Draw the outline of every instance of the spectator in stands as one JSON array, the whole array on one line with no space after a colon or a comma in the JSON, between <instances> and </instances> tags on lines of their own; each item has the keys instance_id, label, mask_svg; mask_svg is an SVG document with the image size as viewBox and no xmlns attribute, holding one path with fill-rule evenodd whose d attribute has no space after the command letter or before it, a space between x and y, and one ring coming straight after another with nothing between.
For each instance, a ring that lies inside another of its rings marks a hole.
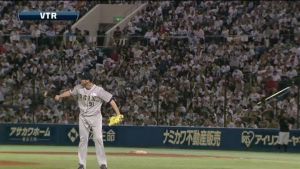
<instances>
[{"instance_id":1,"label":"spectator in stands","mask_svg":"<svg viewBox=\"0 0 300 169\"><path fill-rule=\"evenodd\" d=\"M278 84L277 81L274 80L272 76L273 75L269 75L266 79L265 84L266 95L270 95L276 92L278 88Z\"/></svg>"},{"instance_id":2,"label":"spectator in stands","mask_svg":"<svg viewBox=\"0 0 300 169\"><path fill-rule=\"evenodd\" d=\"M122 31L121 31L119 26L117 26L115 31L113 33L113 40L115 45L118 46L121 38L122 36Z\"/></svg>"}]
</instances>

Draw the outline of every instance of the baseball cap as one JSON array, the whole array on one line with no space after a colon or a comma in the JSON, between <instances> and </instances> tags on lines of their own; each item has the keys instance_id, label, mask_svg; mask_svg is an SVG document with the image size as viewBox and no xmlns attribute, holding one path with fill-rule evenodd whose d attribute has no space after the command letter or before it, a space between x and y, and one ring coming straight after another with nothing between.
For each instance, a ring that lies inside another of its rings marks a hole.
<instances>
[{"instance_id":1,"label":"baseball cap","mask_svg":"<svg viewBox=\"0 0 300 169\"><path fill-rule=\"evenodd\" d=\"M77 76L82 80L88 80L92 81L93 80L93 76L88 72L86 71L81 73Z\"/></svg>"}]
</instances>

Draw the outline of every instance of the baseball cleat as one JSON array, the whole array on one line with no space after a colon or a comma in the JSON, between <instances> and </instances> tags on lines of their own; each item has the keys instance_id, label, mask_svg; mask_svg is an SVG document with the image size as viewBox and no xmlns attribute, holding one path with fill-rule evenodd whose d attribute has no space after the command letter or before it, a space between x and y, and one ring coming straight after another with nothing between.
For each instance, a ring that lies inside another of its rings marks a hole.
<instances>
[{"instance_id":1,"label":"baseball cleat","mask_svg":"<svg viewBox=\"0 0 300 169\"><path fill-rule=\"evenodd\" d=\"M84 169L84 165L80 164L79 165L78 169Z\"/></svg>"},{"instance_id":2,"label":"baseball cleat","mask_svg":"<svg viewBox=\"0 0 300 169\"><path fill-rule=\"evenodd\" d=\"M107 169L106 164L105 166L104 164L100 166L100 169Z\"/></svg>"}]
</instances>

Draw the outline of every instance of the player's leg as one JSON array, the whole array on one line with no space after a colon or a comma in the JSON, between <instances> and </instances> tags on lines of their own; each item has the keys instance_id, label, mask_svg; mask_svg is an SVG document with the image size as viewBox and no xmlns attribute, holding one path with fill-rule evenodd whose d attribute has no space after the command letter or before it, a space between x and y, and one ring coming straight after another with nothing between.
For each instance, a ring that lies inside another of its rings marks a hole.
<instances>
[{"instance_id":1,"label":"player's leg","mask_svg":"<svg viewBox=\"0 0 300 169\"><path fill-rule=\"evenodd\" d=\"M285 132L284 134L283 143L284 151L287 152L287 149L289 141L289 132Z\"/></svg>"},{"instance_id":2,"label":"player's leg","mask_svg":"<svg viewBox=\"0 0 300 169\"><path fill-rule=\"evenodd\" d=\"M102 166L102 168L106 168L107 166L107 162L106 155L104 149L103 139L102 130L102 116L100 114L93 118L93 120L92 129L93 133L96 152L97 159L99 166ZM104 165L106 166L103 166Z\"/></svg>"},{"instance_id":3,"label":"player's leg","mask_svg":"<svg viewBox=\"0 0 300 169\"><path fill-rule=\"evenodd\" d=\"M80 165L83 165L85 169L86 167L86 163L88 147L89 131L90 131L89 126L86 119L84 117L80 116L79 117L79 130L80 140L78 150L78 156Z\"/></svg>"},{"instance_id":4,"label":"player's leg","mask_svg":"<svg viewBox=\"0 0 300 169\"><path fill-rule=\"evenodd\" d=\"M280 131L279 133L278 140L278 148L280 149L282 147L283 143L283 136L284 136L283 132Z\"/></svg>"}]
</instances>

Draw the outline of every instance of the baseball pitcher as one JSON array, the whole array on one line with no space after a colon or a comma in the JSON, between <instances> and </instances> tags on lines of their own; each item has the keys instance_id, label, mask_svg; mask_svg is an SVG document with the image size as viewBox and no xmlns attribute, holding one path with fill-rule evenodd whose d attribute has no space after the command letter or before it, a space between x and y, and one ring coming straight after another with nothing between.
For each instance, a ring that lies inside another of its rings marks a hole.
<instances>
[{"instance_id":1,"label":"baseball pitcher","mask_svg":"<svg viewBox=\"0 0 300 169\"><path fill-rule=\"evenodd\" d=\"M97 160L100 167L100 169L107 169L107 161L106 156L104 151L104 147L102 133L102 120L101 107L103 102L110 103L110 104L117 115L115 116L120 122L123 118L116 103L112 98L112 94L104 90L103 88L96 85L92 82L93 76L88 72L82 72L79 77L81 80L81 84L74 87L72 90L66 91L61 94L55 96L55 100L58 101L66 97L74 96L77 98L78 104L80 110L79 119L79 130L80 140L78 152L79 164L79 169L86 169L87 150L88 146L89 132L92 131L94 136L94 140L96 151Z\"/></svg>"}]
</instances>

